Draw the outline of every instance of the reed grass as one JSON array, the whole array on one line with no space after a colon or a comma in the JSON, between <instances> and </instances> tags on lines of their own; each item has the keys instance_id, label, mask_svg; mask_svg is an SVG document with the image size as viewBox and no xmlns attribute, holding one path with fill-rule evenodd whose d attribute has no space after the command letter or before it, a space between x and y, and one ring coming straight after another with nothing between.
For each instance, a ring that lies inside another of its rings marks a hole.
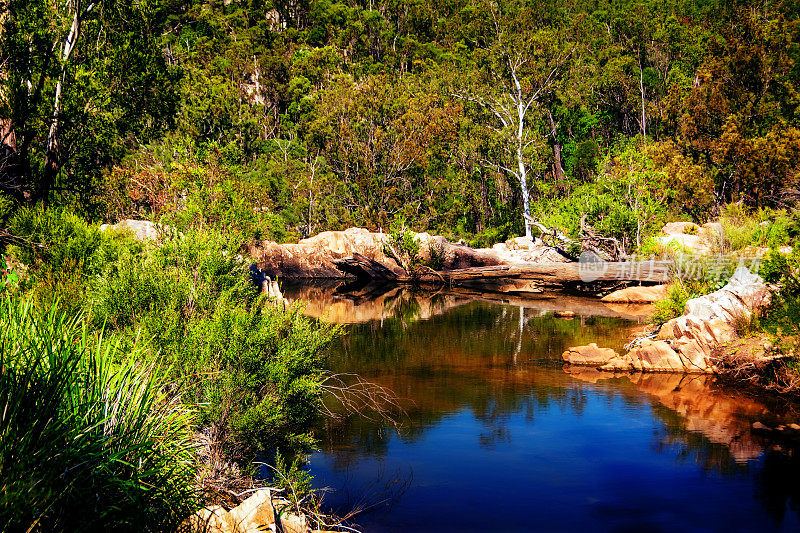
<instances>
[{"instance_id":1,"label":"reed grass","mask_svg":"<svg viewBox=\"0 0 800 533\"><path fill-rule=\"evenodd\" d=\"M92 338L82 318L65 315L55 304L42 310L21 299L0 298L0 517L0 531L110 530L137 531L174 531L200 504L195 488L195 455L190 427L193 414L181 406L175 393L162 386L163 378L155 363L131 356L119 364L113 363L118 347L100 336Z\"/></svg>"}]
</instances>

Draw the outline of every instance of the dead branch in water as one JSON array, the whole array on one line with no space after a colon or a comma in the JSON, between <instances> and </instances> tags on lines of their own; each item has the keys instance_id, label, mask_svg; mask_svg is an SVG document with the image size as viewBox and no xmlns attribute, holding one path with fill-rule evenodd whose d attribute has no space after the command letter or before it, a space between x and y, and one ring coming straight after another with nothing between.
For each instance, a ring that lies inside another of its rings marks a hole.
<instances>
[{"instance_id":1,"label":"dead branch in water","mask_svg":"<svg viewBox=\"0 0 800 533\"><path fill-rule=\"evenodd\" d=\"M327 374L321 384L322 390L331 395L342 407L342 413L336 413L323 403L322 408L323 413L334 419L355 414L374 421L373 415L377 415L377 419L390 422L397 425L397 421L393 414L404 415L405 411L400 404L398 396L390 389L376 383L365 380L356 374L346 373Z\"/></svg>"}]
</instances>

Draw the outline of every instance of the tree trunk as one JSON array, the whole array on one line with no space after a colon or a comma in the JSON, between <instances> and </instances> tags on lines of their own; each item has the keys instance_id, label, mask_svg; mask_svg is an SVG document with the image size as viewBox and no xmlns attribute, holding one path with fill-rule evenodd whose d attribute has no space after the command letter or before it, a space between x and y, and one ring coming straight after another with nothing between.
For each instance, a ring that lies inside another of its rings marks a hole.
<instances>
[{"instance_id":1,"label":"tree trunk","mask_svg":"<svg viewBox=\"0 0 800 533\"><path fill-rule=\"evenodd\" d=\"M522 150L522 146L518 144L517 153L517 157L519 172L519 179L522 193L523 205L523 218L525 226L525 237L532 238L531 225L529 221L530 215L530 207L529 194L527 186L527 179L526 170L523 158Z\"/></svg>"},{"instance_id":2,"label":"tree trunk","mask_svg":"<svg viewBox=\"0 0 800 533\"><path fill-rule=\"evenodd\" d=\"M643 72L641 60L641 52L639 55L640 80L639 87L640 85L641 105L641 130L643 137L646 137L646 117L645 96L645 92L643 84Z\"/></svg>"},{"instance_id":3,"label":"tree trunk","mask_svg":"<svg viewBox=\"0 0 800 533\"><path fill-rule=\"evenodd\" d=\"M552 114L548 108L547 112L551 131L551 135L553 139L554 163L554 175L556 180L560 186L564 183L565 176L562 163L562 158L561 154L562 150L561 146L558 140L557 131L557 126L554 121Z\"/></svg>"},{"instance_id":4,"label":"tree trunk","mask_svg":"<svg viewBox=\"0 0 800 533\"><path fill-rule=\"evenodd\" d=\"M79 36L81 24L84 17L90 13L96 4L93 0L84 9L80 0L75 7L75 11L69 32L62 46L61 69L55 92L53 107L46 143L45 166L43 178L35 194L35 199L47 202L49 195L60 167L59 163L58 144L62 92L66 79L66 73L68 62Z\"/></svg>"}]
</instances>

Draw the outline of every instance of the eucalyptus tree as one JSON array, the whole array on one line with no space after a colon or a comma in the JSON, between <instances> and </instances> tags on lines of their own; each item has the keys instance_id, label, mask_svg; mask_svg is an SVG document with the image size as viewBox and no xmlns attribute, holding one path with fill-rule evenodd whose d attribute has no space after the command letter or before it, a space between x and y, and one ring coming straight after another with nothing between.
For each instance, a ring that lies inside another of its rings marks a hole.
<instances>
[{"instance_id":1,"label":"eucalyptus tree","mask_svg":"<svg viewBox=\"0 0 800 533\"><path fill-rule=\"evenodd\" d=\"M168 70L160 45L166 12L161 0L130 2L119 0L4 0L0 40L0 116L5 130L13 133L14 145L6 148L7 155L0 169L0 187L23 201L47 201L53 191L88 192L93 177L127 148L148 140L158 133L174 113L174 85L177 77Z\"/></svg>"},{"instance_id":2,"label":"eucalyptus tree","mask_svg":"<svg viewBox=\"0 0 800 533\"><path fill-rule=\"evenodd\" d=\"M476 46L473 56L471 76L461 76L454 94L458 98L477 104L484 112L476 116L493 135L496 148L481 162L486 166L513 176L519 183L523 206L523 218L526 236L531 237L530 200L530 181L532 170L535 176L541 177L544 160L543 150L546 143L543 127L551 136L556 126L544 123L544 118L550 112L543 104L565 72L569 60L576 49L553 20L552 6L522 2L501 3L490 0L474 4L468 15L478 21L471 36L467 34ZM560 160L556 164L560 169Z\"/></svg>"}]
</instances>

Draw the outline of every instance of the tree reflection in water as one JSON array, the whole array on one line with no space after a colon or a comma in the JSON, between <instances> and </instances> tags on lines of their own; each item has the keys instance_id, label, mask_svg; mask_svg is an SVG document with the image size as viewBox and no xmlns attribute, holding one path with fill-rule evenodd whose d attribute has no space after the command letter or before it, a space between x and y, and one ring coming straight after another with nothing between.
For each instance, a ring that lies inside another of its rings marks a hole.
<instances>
[{"instance_id":1,"label":"tree reflection in water","mask_svg":"<svg viewBox=\"0 0 800 533\"><path fill-rule=\"evenodd\" d=\"M541 455L557 457L576 470L565 474L576 487L592 486L592 462L625 465L626 455L608 453L599 445L630 448L631 459L644 476L689 469L732 480L720 488L734 494L746 483L765 517L775 526L787 522L786 509L794 510L792 522L797 524L800 465L794 447L785 442L777 443L750 432L755 419L771 425L795 421L792 406L783 401L750 394L728 387L711 377L664 374L613 376L595 371L562 368L559 355L569 346L591 342L621 348L636 323L599 308L596 302L577 305L578 313L572 320L555 317L553 301L514 302L513 307L440 294L431 302L418 295L397 292L383 295L385 306L378 320L365 319L371 313L361 313L346 335L331 349L330 362L334 371L356 373L398 393L408 414L397 429L360 418L325 422L319 429L323 449L313 460L328 465L317 472L340 490L331 503L339 507L363 501L387 501L399 505L388 515L399 521L414 519L402 506L403 497L416 503L415 512L422 512L414 491L439 500L438 506L456 505L448 499L461 493L456 481L436 478L435 441L460 443L443 456L450 465L468 465L453 478L466 477L470 468L481 471L481 461L496 461L505 454L535 453L518 470L525 479L508 478L522 487L531 484L530 476L549 465L535 463ZM590 525L618 501L639 501L623 487L603 507L575 513L576 524ZM395 472L404 461L409 482L381 483L370 468ZM689 480L660 490L705 494L702 482ZM606 478L601 476L596 483L626 480L631 473L623 470ZM392 518L374 518L369 529L389 528ZM640 502L632 505L640 512L651 517L655 510ZM594 459L581 455L580 447L593 449ZM713 502L678 502L682 505L713 505ZM515 503L506 497L504 501L512 514ZM441 483L442 489L431 492L430 483ZM551 480L539 477L535 482L546 486ZM641 481L636 476L627 483L633 487ZM570 496L580 498L582 489L577 489ZM551 496L543 492L542 505Z\"/></svg>"}]
</instances>

